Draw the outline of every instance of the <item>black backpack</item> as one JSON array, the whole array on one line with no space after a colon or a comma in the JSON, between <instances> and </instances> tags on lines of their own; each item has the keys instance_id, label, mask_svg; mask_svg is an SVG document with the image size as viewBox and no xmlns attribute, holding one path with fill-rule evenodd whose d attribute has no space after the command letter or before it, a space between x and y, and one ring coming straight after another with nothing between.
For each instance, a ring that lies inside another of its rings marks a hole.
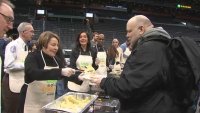
<instances>
[{"instance_id":1,"label":"black backpack","mask_svg":"<svg viewBox=\"0 0 200 113\"><path fill-rule=\"evenodd\" d=\"M195 113L198 100L199 96L199 89L198 89L200 74L200 48L194 40L188 37L177 37L170 39L165 38L161 36L157 36L159 37L150 38L152 37L144 39L146 41L152 41L150 40L159 41L167 44L167 56L169 63L170 67L170 75L166 78L168 78L166 82L169 91L171 96L173 99L175 104L181 108L185 113Z\"/></svg>"}]
</instances>

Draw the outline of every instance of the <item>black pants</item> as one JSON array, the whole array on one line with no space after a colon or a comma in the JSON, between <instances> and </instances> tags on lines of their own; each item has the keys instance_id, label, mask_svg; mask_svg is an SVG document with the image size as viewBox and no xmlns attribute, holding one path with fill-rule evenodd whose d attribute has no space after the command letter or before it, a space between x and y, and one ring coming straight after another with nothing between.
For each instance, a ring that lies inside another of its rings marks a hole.
<instances>
[{"instance_id":1,"label":"black pants","mask_svg":"<svg viewBox=\"0 0 200 113\"><path fill-rule=\"evenodd\" d=\"M2 94L4 106L4 109L5 113L16 113L17 111L17 110L19 103L19 93L12 93L14 92L10 91L9 84L9 75L6 73L3 78L2 83Z\"/></svg>"}]
</instances>

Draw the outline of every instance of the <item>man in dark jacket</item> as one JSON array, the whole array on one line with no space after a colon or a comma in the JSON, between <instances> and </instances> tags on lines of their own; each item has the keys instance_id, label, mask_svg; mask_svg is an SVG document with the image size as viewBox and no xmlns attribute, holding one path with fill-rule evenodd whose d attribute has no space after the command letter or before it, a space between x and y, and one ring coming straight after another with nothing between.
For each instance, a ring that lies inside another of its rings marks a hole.
<instances>
[{"instance_id":1,"label":"man in dark jacket","mask_svg":"<svg viewBox=\"0 0 200 113\"><path fill-rule=\"evenodd\" d=\"M170 95L169 88L166 83L166 79L169 74L169 64L167 60L166 49L167 45L159 41L151 40L153 41L146 41L143 39L150 38L164 38L169 39L171 38L167 32L160 27L155 28L151 22L146 16L140 15L136 15L130 19L127 23L127 37L131 37L131 42L133 49L131 54L128 58L126 62L122 73L120 78L114 78L110 77L104 78L99 76L95 76L92 81L98 85L109 95L118 98L120 101L120 113L186 113L183 109L177 106Z\"/></svg>"},{"instance_id":2,"label":"man in dark jacket","mask_svg":"<svg viewBox=\"0 0 200 113\"><path fill-rule=\"evenodd\" d=\"M7 31L11 29L13 29L14 13L13 11L14 7L14 6L10 1L6 0L0 0L0 38L2 38L4 34L6 34ZM0 51L0 81L1 81L3 70L3 59L4 59L3 57L4 53ZM0 91L0 98L1 104L0 108L3 113L2 107L3 109L3 101L1 101L1 88Z\"/></svg>"}]
</instances>

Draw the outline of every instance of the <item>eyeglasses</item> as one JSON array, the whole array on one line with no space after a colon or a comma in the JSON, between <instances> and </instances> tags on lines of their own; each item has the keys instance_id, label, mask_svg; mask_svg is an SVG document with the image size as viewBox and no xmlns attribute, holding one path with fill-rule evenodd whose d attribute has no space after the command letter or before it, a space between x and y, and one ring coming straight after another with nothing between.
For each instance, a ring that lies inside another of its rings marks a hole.
<instances>
[{"instance_id":1,"label":"eyeglasses","mask_svg":"<svg viewBox=\"0 0 200 113\"><path fill-rule=\"evenodd\" d=\"M100 39L98 40L104 41L104 39Z\"/></svg>"},{"instance_id":2,"label":"eyeglasses","mask_svg":"<svg viewBox=\"0 0 200 113\"><path fill-rule=\"evenodd\" d=\"M23 33L26 32L26 31L31 33L34 34L34 30L24 30Z\"/></svg>"},{"instance_id":3,"label":"eyeglasses","mask_svg":"<svg viewBox=\"0 0 200 113\"><path fill-rule=\"evenodd\" d=\"M7 22L8 23L14 22L14 18L9 16L3 15L5 14L0 13L4 18Z\"/></svg>"}]
</instances>

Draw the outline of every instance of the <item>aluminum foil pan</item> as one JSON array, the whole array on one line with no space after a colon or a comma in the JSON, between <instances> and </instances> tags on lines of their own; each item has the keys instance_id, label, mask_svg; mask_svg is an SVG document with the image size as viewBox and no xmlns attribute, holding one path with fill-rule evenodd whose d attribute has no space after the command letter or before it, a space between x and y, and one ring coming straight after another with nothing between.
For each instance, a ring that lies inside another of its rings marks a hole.
<instances>
[{"instance_id":1,"label":"aluminum foil pan","mask_svg":"<svg viewBox=\"0 0 200 113\"><path fill-rule=\"evenodd\" d=\"M55 100L42 107L44 109L47 111L54 111L60 113L66 112L69 113L81 113L85 111L97 98L98 97L97 95L93 95L85 93L69 92L67 93Z\"/></svg>"}]
</instances>

